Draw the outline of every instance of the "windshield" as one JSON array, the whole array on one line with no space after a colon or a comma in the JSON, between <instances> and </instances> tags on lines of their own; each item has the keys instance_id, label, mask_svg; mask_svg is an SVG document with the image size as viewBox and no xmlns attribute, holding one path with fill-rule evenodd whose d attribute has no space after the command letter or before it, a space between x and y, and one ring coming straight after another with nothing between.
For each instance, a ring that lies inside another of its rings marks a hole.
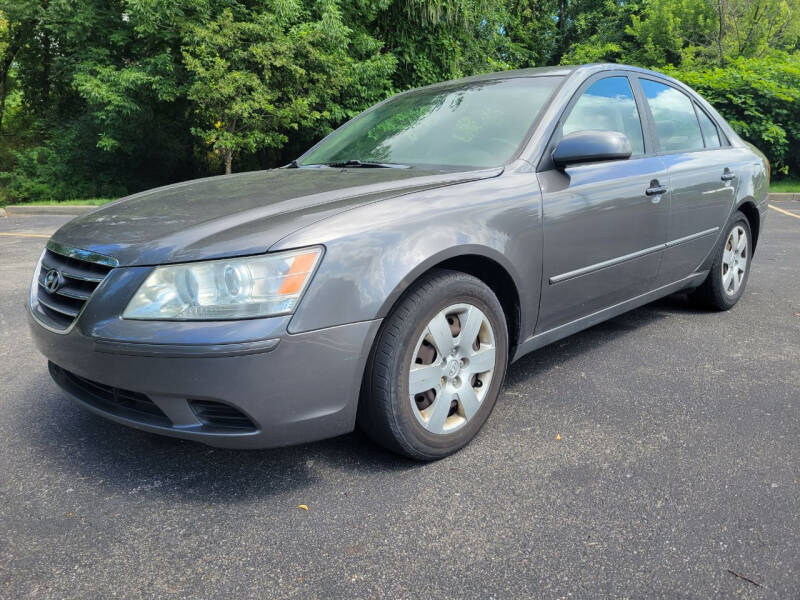
<instances>
[{"instance_id":1,"label":"windshield","mask_svg":"<svg viewBox=\"0 0 800 600\"><path fill-rule=\"evenodd\" d=\"M394 165L452 167L492 167L506 164L517 152L531 126L549 99L561 78L549 76L498 79L424 89L400 95L362 114L325 139L315 148L300 159L300 165L350 163L355 166L360 162L389 166Z\"/></svg>"}]
</instances>

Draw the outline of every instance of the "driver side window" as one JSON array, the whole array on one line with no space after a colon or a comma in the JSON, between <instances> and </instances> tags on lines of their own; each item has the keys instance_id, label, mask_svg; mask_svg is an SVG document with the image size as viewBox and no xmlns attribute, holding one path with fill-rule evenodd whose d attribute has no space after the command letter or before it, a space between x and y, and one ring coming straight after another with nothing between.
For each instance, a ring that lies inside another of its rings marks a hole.
<instances>
[{"instance_id":1,"label":"driver side window","mask_svg":"<svg viewBox=\"0 0 800 600\"><path fill-rule=\"evenodd\" d=\"M563 125L563 135L578 131L616 131L625 134L630 141L634 156L644 154L644 141L640 117L628 78L623 76L615 76L599 80L586 89L574 105Z\"/></svg>"}]
</instances>

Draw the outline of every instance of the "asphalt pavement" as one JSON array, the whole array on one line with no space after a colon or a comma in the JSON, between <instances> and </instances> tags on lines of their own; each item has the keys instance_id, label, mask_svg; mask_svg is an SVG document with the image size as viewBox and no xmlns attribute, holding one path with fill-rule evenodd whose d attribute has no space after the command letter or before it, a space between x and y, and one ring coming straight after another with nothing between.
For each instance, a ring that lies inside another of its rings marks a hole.
<instances>
[{"instance_id":1,"label":"asphalt pavement","mask_svg":"<svg viewBox=\"0 0 800 600\"><path fill-rule=\"evenodd\" d=\"M659 301L533 353L512 366L498 405L479 437L460 453L434 464L415 464L381 450L357 433L318 443L276 450L230 451L143 433L104 420L79 408L52 382L29 337L25 313L30 276L47 236L69 217L43 216L0 219L0 597L5 598L697 598L800 599L800 202L774 202L757 249L745 296L733 310L723 314L693 309L681 295Z\"/></svg>"}]
</instances>

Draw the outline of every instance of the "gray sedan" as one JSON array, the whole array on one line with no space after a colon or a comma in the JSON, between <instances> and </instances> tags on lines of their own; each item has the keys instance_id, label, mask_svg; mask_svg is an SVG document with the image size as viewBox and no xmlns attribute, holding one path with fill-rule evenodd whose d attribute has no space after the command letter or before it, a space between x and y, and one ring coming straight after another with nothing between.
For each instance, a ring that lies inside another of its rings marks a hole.
<instances>
[{"instance_id":1,"label":"gray sedan","mask_svg":"<svg viewBox=\"0 0 800 600\"><path fill-rule=\"evenodd\" d=\"M699 303L722 311L733 307L742 295L766 213L769 163L760 152L742 140L708 103L681 82L653 72L615 64L503 72L443 83L399 94L354 118L284 168L185 182L129 196L70 222L54 234L35 269L29 299L31 331L55 381L90 411L132 427L218 446L252 448L305 442L350 432L358 423L373 440L392 450L423 461L447 456L471 441L490 415L509 363L542 346L671 293L686 291Z\"/></svg>"}]
</instances>

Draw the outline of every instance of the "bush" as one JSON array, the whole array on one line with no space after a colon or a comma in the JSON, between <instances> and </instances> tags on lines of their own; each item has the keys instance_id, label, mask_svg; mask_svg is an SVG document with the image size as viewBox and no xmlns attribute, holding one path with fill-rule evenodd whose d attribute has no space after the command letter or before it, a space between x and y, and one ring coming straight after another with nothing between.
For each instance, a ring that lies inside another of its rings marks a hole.
<instances>
[{"instance_id":1,"label":"bush","mask_svg":"<svg viewBox=\"0 0 800 600\"><path fill-rule=\"evenodd\" d=\"M51 155L50 151L42 147L35 147L11 153L17 164L9 171L0 172L0 200L6 204L11 204L28 201L45 201L55 199L55 194L47 175L48 167L48 159Z\"/></svg>"},{"instance_id":2,"label":"bush","mask_svg":"<svg viewBox=\"0 0 800 600\"><path fill-rule=\"evenodd\" d=\"M767 155L772 163L774 172L780 174L800 174L800 54L777 54L763 58L738 58L723 67L682 69L667 67L662 70L688 84L704 96L728 121L741 136L755 145Z\"/></svg>"},{"instance_id":3,"label":"bush","mask_svg":"<svg viewBox=\"0 0 800 600\"><path fill-rule=\"evenodd\" d=\"M125 187L113 181L109 181L101 175L94 180L90 179L83 170L79 170L63 160L63 156L55 149L48 146L38 146L18 151L12 151L13 163L6 171L0 171L0 204L13 204L25 202L44 202L61 201L75 198L108 197L118 197L127 194Z\"/></svg>"}]
</instances>

